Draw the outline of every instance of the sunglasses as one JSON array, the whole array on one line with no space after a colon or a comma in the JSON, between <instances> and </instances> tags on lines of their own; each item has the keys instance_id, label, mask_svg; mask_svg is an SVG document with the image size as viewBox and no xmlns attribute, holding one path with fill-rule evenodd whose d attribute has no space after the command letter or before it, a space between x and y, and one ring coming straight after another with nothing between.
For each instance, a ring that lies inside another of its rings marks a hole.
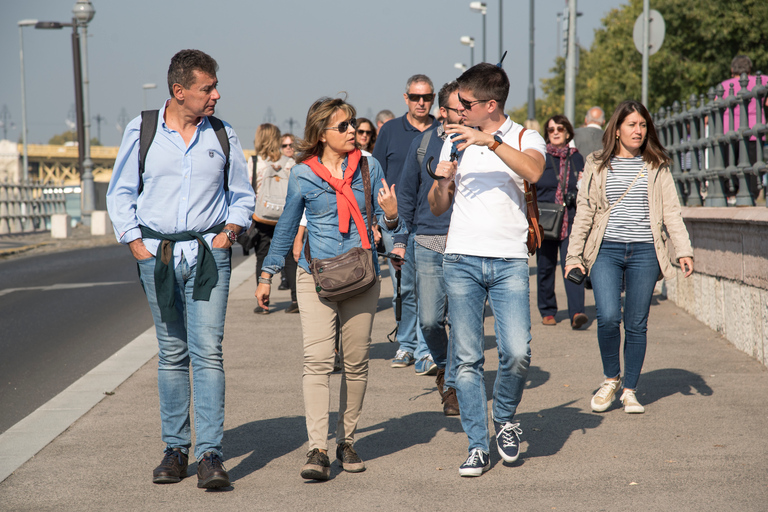
<instances>
[{"instance_id":1,"label":"sunglasses","mask_svg":"<svg viewBox=\"0 0 768 512\"><path fill-rule=\"evenodd\" d=\"M328 127L324 128L325 130L334 129L338 130L339 133L345 133L348 129L350 125L353 129L357 129L357 120L354 118L352 118L348 121L343 121L337 126Z\"/></svg>"},{"instance_id":2,"label":"sunglasses","mask_svg":"<svg viewBox=\"0 0 768 512\"><path fill-rule=\"evenodd\" d=\"M283 144L280 146L284 149L292 146L292 144Z\"/></svg>"},{"instance_id":3,"label":"sunglasses","mask_svg":"<svg viewBox=\"0 0 768 512\"><path fill-rule=\"evenodd\" d=\"M370 130L366 130L358 129L357 132L357 134L361 135L365 135L369 136L372 135L372 131Z\"/></svg>"},{"instance_id":4,"label":"sunglasses","mask_svg":"<svg viewBox=\"0 0 768 512\"><path fill-rule=\"evenodd\" d=\"M453 108L449 107L445 106L447 107L442 107L449 111L452 111L459 115L460 115L461 111L458 109Z\"/></svg>"},{"instance_id":5,"label":"sunglasses","mask_svg":"<svg viewBox=\"0 0 768 512\"><path fill-rule=\"evenodd\" d=\"M480 100L468 101L464 99L459 95L458 94L458 99L461 104L464 108L466 110L471 110L474 105L475 104L482 103L490 101L490 99L482 100Z\"/></svg>"},{"instance_id":6,"label":"sunglasses","mask_svg":"<svg viewBox=\"0 0 768 512\"><path fill-rule=\"evenodd\" d=\"M433 101L435 96L434 93L426 94L416 94L408 93L407 96L410 102L419 102L422 98L426 104Z\"/></svg>"},{"instance_id":7,"label":"sunglasses","mask_svg":"<svg viewBox=\"0 0 768 512\"><path fill-rule=\"evenodd\" d=\"M557 133L561 133L565 132L565 127L560 125L553 127L552 126L548 127L547 131L551 134L556 132L555 131L559 132Z\"/></svg>"}]
</instances>

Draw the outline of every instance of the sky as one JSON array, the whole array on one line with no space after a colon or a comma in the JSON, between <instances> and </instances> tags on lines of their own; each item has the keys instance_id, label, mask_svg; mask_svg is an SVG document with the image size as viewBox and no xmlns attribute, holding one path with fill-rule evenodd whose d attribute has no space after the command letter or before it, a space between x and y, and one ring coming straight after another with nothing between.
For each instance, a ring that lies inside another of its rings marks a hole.
<instances>
[{"instance_id":1,"label":"sky","mask_svg":"<svg viewBox=\"0 0 768 512\"><path fill-rule=\"evenodd\" d=\"M483 16L469 9L469 0L238 0L91 0L96 14L88 26L87 64L92 137L99 136L104 145L119 145L122 132L117 128L141 113L145 96L148 108L159 108L169 96L165 77L171 56L182 48L197 48L217 59L220 95L216 115L232 125L247 150L252 147L255 129L263 122L274 122L282 131L302 132L307 110L315 99L344 92L361 117L374 116L381 109L390 109L398 116L406 112L403 95L407 78L420 72L429 76L437 89L460 74L454 63L470 64L470 48L459 43L462 36L475 37L474 63L482 62ZM70 129L66 121L74 118L74 83L70 29L45 30L23 27L28 135L28 143L46 143L52 136ZM0 121L7 113L7 139L20 141L22 120L18 20L70 22L75 0L0 0ZM507 109L527 103L529 54L529 0L486 0L486 60L495 63L499 60L499 5L502 1L502 43L508 54L503 64L511 82ZM534 71L537 97L541 97L540 80L550 75L561 43L556 15L566 8L566 0L535 0ZM582 46L589 47L604 15L627 0L580 0L577 37ZM156 83L157 88L144 90L143 84Z\"/></svg>"}]
</instances>

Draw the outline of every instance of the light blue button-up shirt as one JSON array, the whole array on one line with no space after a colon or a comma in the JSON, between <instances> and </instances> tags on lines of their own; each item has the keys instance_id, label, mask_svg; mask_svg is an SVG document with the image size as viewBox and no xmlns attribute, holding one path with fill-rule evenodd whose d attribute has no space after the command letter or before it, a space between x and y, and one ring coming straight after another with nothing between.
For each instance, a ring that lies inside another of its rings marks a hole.
<instances>
[{"instance_id":1,"label":"light blue button-up shirt","mask_svg":"<svg viewBox=\"0 0 768 512\"><path fill-rule=\"evenodd\" d=\"M146 157L143 190L139 195L139 144L141 117L134 118L126 127L116 160L107 194L107 206L118 242L126 244L141 237L139 226L143 225L167 235L187 231L205 231L223 222L248 228L255 205L255 195L249 181L246 161L238 138L231 126L224 122L230 145L229 191L225 191L223 182L225 159L221 145L207 117L203 116L188 146L179 133L166 125L164 117L166 103L160 111L155 137ZM174 252L174 265L179 265L183 254L190 266L196 264L198 241L176 242ZM160 240L145 239L144 243L151 254L156 254ZM204 238L209 245L215 234L208 234Z\"/></svg>"}]
</instances>

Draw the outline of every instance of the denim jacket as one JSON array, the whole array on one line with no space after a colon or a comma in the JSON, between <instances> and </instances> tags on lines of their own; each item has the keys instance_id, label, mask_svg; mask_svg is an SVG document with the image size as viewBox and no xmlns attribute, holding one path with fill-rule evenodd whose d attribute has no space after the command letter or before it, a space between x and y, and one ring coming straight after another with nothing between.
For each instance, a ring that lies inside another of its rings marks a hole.
<instances>
[{"instance_id":1,"label":"denim jacket","mask_svg":"<svg viewBox=\"0 0 768 512\"><path fill-rule=\"evenodd\" d=\"M276 226L269 250L262 267L262 271L273 275L283 268L286 256L291 249L301 221L302 215L306 210L307 234L312 258L323 259L340 255L354 247L361 247L361 238L351 218L349 232L344 234L339 231L339 222L337 206L336 193L330 185L319 177L305 164L298 164L291 169L285 207ZM372 192L372 219L375 224L377 218L379 226L393 235L407 233L407 229L401 220L393 230L387 229L383 211L376 199L378 192L383 186L382 181L384 174L378 161L372 157L363 157L368 159ZM363 219L367 223L362 175L358 166L351 185L356 197ZM303 249L297 265L309 273L309 266ZM372 232L368 230L371 247L375 248ZM374 258L374 264L377 274L379 273L378 258ZM347 158L342 165L342 170L346 170Z\"/></svg>"}]
</instances>

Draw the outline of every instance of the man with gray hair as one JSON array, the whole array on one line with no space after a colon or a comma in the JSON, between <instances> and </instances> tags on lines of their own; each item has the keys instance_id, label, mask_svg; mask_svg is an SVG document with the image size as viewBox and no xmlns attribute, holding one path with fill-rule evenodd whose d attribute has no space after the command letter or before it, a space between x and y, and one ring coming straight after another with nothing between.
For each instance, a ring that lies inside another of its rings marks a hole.
<instances>
[{"instance_id":1,"label":"man with gray hair","mask_svg":"<svg viewBox=\"0 0 768 512\"><path fill-rule=\"evenodd\" d=\"M383 125L390 120L394 119L395 117L394 113L390 110L384 109L379 112L375 117L375 121L377 125L377 131L380 130Z\"/></svg>"},{"instance_id":2,"label":"man with gray hair","mask_svg":"<svg viewBox=\"0 0 768 512\"><path fill-rule=\"evenodd\" d=\"M595 106L589 109L585 117L585 125L574 130L574 136L573 141L575 146L584 157L595 151L602 149L603 126L605 122L605 117L603 109L598 106Z\"/></svg>"},{"instance_id":3,"label":"man with gray hair","mask_svg":"<svg viewBox=\"0 0 768 512\"><path fill-rule=\"evenodd\" d=\"M413 140L421 133L432 128L436 128L439 123L430 113L435 98L433 82L426 75L418 74L410 77L407 82L404 97L408 111L401 117L393 119L382 126L378 134L373 156L382 166L388 184L398 184L409 149ZM413 236L409 235L405 243L395 243L391 235L383 231L382 238L386 252L391 252L393 248L406 246L405 262L401 268L400 291L402 313L397 330L398 350L391 364L392 368L403 368L416 363L416 373L420 375L434 375L438 370L427 347L418 324L417 300L415 287L414 244ZM397 299L397 287L393 278L394 293L393 308ZM390 263L391 276L395 276L395 270Z\"/></svg>"}]
</instances>

